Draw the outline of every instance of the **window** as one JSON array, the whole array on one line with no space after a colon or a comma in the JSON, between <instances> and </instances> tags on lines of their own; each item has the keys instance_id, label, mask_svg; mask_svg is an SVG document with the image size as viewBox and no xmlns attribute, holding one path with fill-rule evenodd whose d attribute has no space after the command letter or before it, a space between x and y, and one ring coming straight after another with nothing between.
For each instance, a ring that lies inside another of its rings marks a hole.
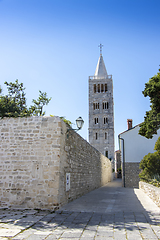
<instances>
[{"instance_id":1,"label":"window","mask_svg":"<svg viewBox=\"0 0 160 240\"><path fill-rule=\"evenodd\" d=\"M98 91L100 94L100 84L98 84Z\"/></svg>"},{"instance_id":2,"label":"window","mask_svg":"<svg viewBox=\"0 0 160 240\"><path fill-rule=\"evenodd\" d=\"M105 132L105 139L107 139L107 132Z\"/></svg>"},{"instance_id":3,"label":"window","mask_svg":"<svg viewBox=\"0 0 160 240\"><path fill-rule=\"evenodd\" d=\"M107 84L105 84L105 92L107 92Z\"/></svg>"},{"instance_id":4,"label":"window","mask_svg":"<svg viewBox=\"0 0 160 240\"><path fill-rule=\"evenodd\" d=\"M108 151L105 151L105 155L108 159Z\"/></svg>"},{"instance_id":5,"label":"window","mask_svg":"<svg viewBox=\"0 0 160 240\"><path fill-rule=\"evenodd\" d=\"M95 137L96 141L98 138L98 134L96 132Z\"/></svg>"},{"instance_id":6,"label":"window","mask_svg":"<svg viewBox=\"0 0 160 240\"><path fill-rule=\"evenodd\" d=\"M93 107L94 111L95 109L99 109L99 103L93 103Z\"/></svg>"},{"instance_id":7,"label":"window","mask_svg":"<svg viewBox=\"0 0 160 240\"><path fill-rule=\"evenodd\" d=\"M98 124L98 118L94 118L95 125L96 124Z\"/></svg>"},{"instance_id":8,"label":"window","mask_svg":"<svg viewBox=\"0 0 160 240\"><path fill-rule=\"evenodd\" d=\"M105 85L101 84L101 92L104 92L104 86Z\"/></svg>"},{"instance_id":9,"label":"window","mask_svg":"<svg viewBox=\"0 0 160 240\"><path fill-rule=\"evenodd\" d=\"M94 93L96 93L96 84L94 84Z\"/></svg>"},{"instance_id":10,"label":"window","mask_svg":"<svg viewBox=\"0 0 160 240\"><path fill-rule=\"evenodd\" d=\"M103 102L103 109L108 109L109 106L108 102Z\"/></svg>"},{"instance_id":11,"label":"window","mask_svg":"<svg viewBox=\"0 0 160 240\"><path fill-rule=\"evenodd\" d=\"M108 118L104 117L104 124L107 124L108 122Z\"/></svg>"}]
</instances>

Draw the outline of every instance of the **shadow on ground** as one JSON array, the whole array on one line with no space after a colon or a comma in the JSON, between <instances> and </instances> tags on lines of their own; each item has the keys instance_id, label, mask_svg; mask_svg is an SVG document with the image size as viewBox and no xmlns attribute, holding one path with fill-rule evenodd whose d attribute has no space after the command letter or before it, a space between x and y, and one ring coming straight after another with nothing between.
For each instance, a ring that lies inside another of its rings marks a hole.
<instances>
[{"instance_id":1,"label":"shadow on ground","mask_svg":"<svg viewBox=\"0 0 160 240\"><path fill-rule=\"evenodd\" d=\"M141 199L148 197L139 190L137 190L126 188L121 188L121 183L119 180L108 184L106 186L93 191L66 205L59 210L55 212L32 210L0 210L0 237L6 237L18 240L23 239L31 240L32 239L36 240L43 239L49 240L54 239L119 239L160 239L160 212L158 207L154 206L152 201L146 202L146 198L143 205ZM10 229L10 233L6 233L8 228Z\"/></svg>"}]
</instances>

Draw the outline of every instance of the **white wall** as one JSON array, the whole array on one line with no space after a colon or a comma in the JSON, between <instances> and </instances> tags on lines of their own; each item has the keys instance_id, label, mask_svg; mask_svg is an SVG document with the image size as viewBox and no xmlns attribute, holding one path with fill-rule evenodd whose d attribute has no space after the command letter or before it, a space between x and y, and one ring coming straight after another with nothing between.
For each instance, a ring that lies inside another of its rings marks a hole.
<instances>
[{"instance_id":1,"label":"white wall","mask_svg":"<svg viewBox=\"0 0 160 240\"><path fill-rule=\"evenodd\" d=\"M125 158L125 162L140 162L146 154L147 155L149 152L152 153L154 152L154 147L157 140L160 135L160 130L158 130L158 134L157 135L153 135L153 137L152 139L148 139L138 134L139 130L139 126L136 126L136 127L125 132L120 135L120 137L124 139L124 144ZM123 143L121 139L121 143L122 157L123 159Z\"/></svg>"}]
</instances>

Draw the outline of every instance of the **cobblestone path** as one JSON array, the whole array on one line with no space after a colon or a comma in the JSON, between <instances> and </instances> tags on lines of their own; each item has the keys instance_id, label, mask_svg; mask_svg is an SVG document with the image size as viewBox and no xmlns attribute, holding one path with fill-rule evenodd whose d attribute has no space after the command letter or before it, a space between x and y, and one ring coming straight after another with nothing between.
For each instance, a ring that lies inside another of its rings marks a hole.
<instances>
[{"instance_id":1,"label":"cobblestone path","mask_svg":"<svg viewBox=\"0 0 160 240\"><path fill-rule=\"evenodd\" d=\"M24 239L31 240L43 240L41 239L51 240L55 239L64 240L70 239L71 240L101 240L106 239L127 240L131 240L150 239L148 240L160 239L160 210L141 190L137 189L122 188L119 181L115 181L103 187L91 192L80 198L66 205L56 212L33 210L0 210L0 240L9 239L20 240Z\"/></svg>"}]
</instances>

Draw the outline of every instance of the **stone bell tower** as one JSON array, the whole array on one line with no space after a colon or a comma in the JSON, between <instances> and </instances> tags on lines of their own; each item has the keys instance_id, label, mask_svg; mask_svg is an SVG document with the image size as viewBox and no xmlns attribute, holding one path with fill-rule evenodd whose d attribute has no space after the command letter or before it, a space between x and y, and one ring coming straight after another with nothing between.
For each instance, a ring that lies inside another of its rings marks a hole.
<instances>
[{"instance_id":1,"label":"stone bell tower","mask_svg":"<svg viewBox=\"0 0 160 240\"><path fill-rule=\"evenodd\" d=\"M100 55L94 76L89 76L89 143L93 146L98 150L104 155L110 159L114 159L114 117L113 88L112 75L108 75L106 69L103 58L102 53L102 46L100 43Z\"/></svg>"}]
</instances>

